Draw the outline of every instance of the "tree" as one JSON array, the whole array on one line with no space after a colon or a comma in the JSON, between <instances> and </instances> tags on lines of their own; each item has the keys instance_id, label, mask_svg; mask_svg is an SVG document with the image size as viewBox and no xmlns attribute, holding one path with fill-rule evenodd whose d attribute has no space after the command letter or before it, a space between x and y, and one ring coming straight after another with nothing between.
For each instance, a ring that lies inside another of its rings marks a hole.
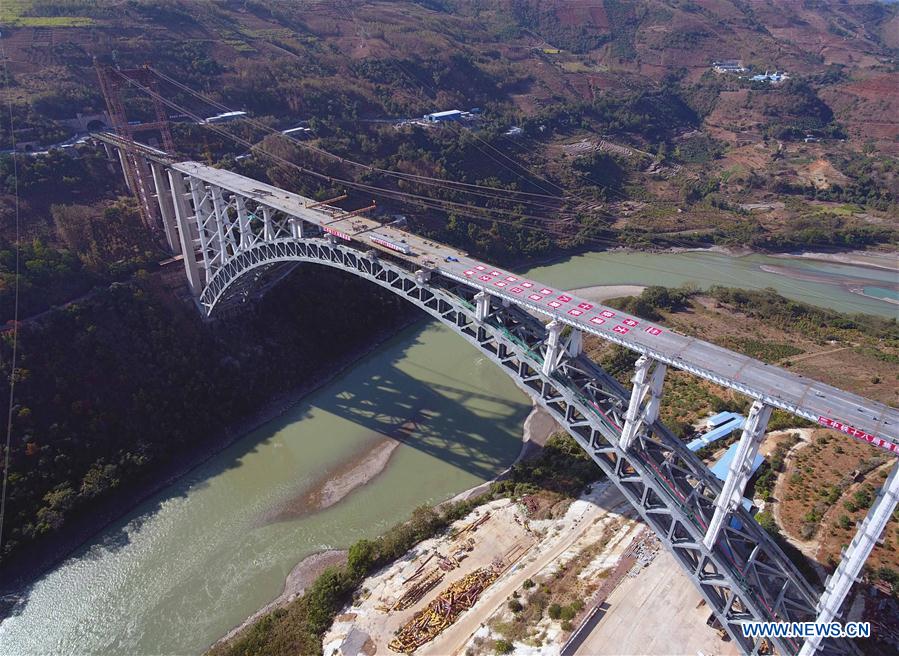
<instances>
[{"instance_id":1,"label":"tree","mask_svg":"<svg viewBox=\"0 0 899 656\"><path fill-rule=\"evenodd\" d=\"M780 531L776 523L772 514L766 511L761 511L756 514L755 519L758 524L771 535L774 537L780 537Z\"/></svg>"},{"instance_id":2,"label":"tree","mask_svg":"<svg viewBox=\"0 0 899 656\"><path fill-rule=\"evenodd\" d=\"M351 576L355 579L361 579L371 570L377 559L378 555L378 547L377 543L366 539L362 539L353 544L348 551L347 568Z\"/></svg>"}]
</instances>

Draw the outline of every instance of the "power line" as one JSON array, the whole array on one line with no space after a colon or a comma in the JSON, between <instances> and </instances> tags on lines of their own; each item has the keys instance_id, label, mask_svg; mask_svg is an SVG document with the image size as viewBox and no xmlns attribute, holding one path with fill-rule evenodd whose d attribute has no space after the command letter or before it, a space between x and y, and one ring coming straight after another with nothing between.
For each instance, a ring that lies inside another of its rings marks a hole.
<instances>
[{"instance_id":1,"label":"power line","mask_svg":"<svg viewBox=\"0 0 899 656\"><path fill-rule=\"evenodd\" d=\"M302 148L347 165L360 168L366 171L437 186L456 186L478 190L482 195L505 196L509 195L540 199L548 199L563 203L567 198L554 194L542 194L513 189L504 189L452 180L390 170L377 167L335 154L322 148L301 141L283 133L247 115L241 119L263 131L280 137ZM234 110L160 72L155 69L151 69L154 73L167 82L222 111L229 112ZM548 204L541 207L550 207Z\"/></svg>"},{"instance_id":2,"label":"power line","mask_svg":"<svg viewBox=\"0 0 899 656\"><path fill-rule=\"evenodd\" d=\"M496 212L534 219L543 222L543 218L504 210L485 208L384 188L328 175L303 167L266 150L259 145L226 131L216 124L204 123L202 118L191 111L133 80L128 81L148 94L193 118L212 130L270 158L284 167L324 180L395 200L404 200L418 204L430 209L453 213L478 221L502 224L546 234L555 237L572 237L572 235L554 231L543 225L539 226L473 214L478 211ZM574 238L604 246L620 245L617 241L581 235ZM807 296L829 301L830 297L812 293L787 280L782 283ZM664 270L642 265L631 265L638 268L669 273ZM726 273L733 283L741 287L747 284ZM719 279L693 276L698 279L713 283L721 283ZM341 161L350 161L323 150L323 154ZM684 241L680 244L693 247ZM266 125L265 129L276 132ZM672 244L679 240L671 239ZM700 267L706 266L700 262Z\"/></svg>"},{"instance_id":3,"label":"power line","mask_svg":"<svg viewBox=\"0 0 899 656\"><path fill-rule=\"evenodd\" d=\"M9 127L12 150L11 156L13 168L15 239L14 309L13 314L12 347L9 382L9 396L4 456L2 490L0 494L0 556L2 558L3 530L6 508L8 482L11 453L11 435L15 393L18 335L20 264L20 213L16 143L14 128L14 117L12 97L9 88L9 70L2 33L0 35L0 57L4 62L4 91L8 101Z\"/></svg>"},{"instance_id":4,"label":"power line","mask_svg":"<svg viewBox=\"0 0 899 656\"><path fill-rule=\"evenodd\" d=\"M443 210L462 214L473 211L482 211L543 221L546 217L530 215L517 211L500 208L478 207L463 203L384 188L318 172L289 161L264 149L261 145L229 132L214 123L204 123L204 126L237 142L251 150L260 152L284 165L303 173L333 183L337 183L360 190L385 196L390 195L393 199L406 198L422 203L439 203L444 205ZM171 107L202 123L203 119L189 109L161 95L149 88L130 78L126 78L130 84ZM337 156L323 151L332 157L345 161Z\"/></svg>"}]
</instances>

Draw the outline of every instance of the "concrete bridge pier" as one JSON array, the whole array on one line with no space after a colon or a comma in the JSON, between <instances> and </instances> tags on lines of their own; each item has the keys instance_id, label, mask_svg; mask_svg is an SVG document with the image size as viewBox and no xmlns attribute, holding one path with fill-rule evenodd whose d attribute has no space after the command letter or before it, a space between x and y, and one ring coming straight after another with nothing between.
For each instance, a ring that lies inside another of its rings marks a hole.
<instances>
[{"instance_id":1,"label":"concrete bridge pier","mask_svg":"<svg viewBox=\"0 0 899 656\"><path fill-rule=\"evenodd\" d=\"M765 435L765 430L773 408L756 400L752 405L744 426L736 452L730 464L728 474L721 492L716 500L716 509L705 536L704 543L710 550L718 538L722 527L742 501L746 486L752 474L752 465Z\"/></svg>"},{"instance_id":2,"label":"concrete bridge pier","mask_svg":"<svg viewBox=\"0 0 899 656\"><path fill-rule=\"evenodd\" d=\"M155 193L159 207L166 242L172 253L176 255L183 252L177 234L177 229L175 223L174 208L170 188L166 183L162 166L157 162L150 161L150 166L155 188Z\"/></svg>"},{"instance_id":3,"label":"concrete bridge pier","mask_svg":"<svg viewBox=\"0 0 899 656\"><path fill-rule=\"evenodd\" d=\"M565 325L558 321L554 320L547 324L547 330L546 349L542 366L542 373L546 376L550 376L557 368L562 350L560 347L560 337Z\"/></svg>"},{"instance_id":4,"label":"concrete bridge pier","mask_svg":"<svg viewBox=\"0 0 899 656\"><path fill-rule=\"evenodd\" d=\"M636 362L632 389L623 429L619 439L619 447L625 451L629 449L637 435L645 428L651 426L658 418L662 394L662 388L667 367L664 363L654 360L643 354ZM648 400L644 404L644 398L648 396Z\"/></svg>"},{"instance_id":5,"label":"concrete bridge pier","mask_svg":"<svg viewBox=\"0 0 899 656\"><path fill-rule=\"evenodd\" d=\"M192 227L193 217L187 198L187 192L182 174L172 169L168 169L168 175L180 246L189 287L194 298L199 299L203 289L200 279L199 267L196 258Z\"/></svg>"},{"instance_id":6,"label":"concrete bridge pier","mask_svg":"<svg viewBox=\"0 0 899 656\"><path fill-rule=\"evenodd\" d=\"M542 370L543 374L549 376L557 369L564 357L575 358L580 355L583 349L583 336L581 331L574 329L559 321L553 320L546 326L547 330L546 349ZM569 332L566 338L562 336L567 328Z\"/></svg>"},{"instance_id":7,"label":"concrete bridge pier","mask_svg":"<svg viewBox=\"0 0 899 656\"><path fill-rule=\"evenodd\" d=\"M476 318L478 322L484 322L490 314L491 300L491 296L485 292L483 290L474 296L476 303Z\"/></svg>"},{"instance_id":8,"label":"concrete bridge pier","mask_svg":"<svg viewBox=\"0 0 899 656\"><path fill-rule=\"evenodd\" d=\"M117 150L119 162L126 185L129 191L133 194L137 193L134 187L125 157L128 156L126 152L121 149Z\"/></svg>"}]
</instances>

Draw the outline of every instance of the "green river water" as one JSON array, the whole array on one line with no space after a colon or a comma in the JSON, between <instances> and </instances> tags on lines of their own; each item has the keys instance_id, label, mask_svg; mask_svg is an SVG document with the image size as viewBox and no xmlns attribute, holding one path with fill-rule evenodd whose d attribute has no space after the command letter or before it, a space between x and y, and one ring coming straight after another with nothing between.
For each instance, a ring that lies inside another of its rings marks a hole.
<instances>
[{"instance_id":1,"label":"green river water","mask_svg":"<svg viewBox=\"0 0 899 656\"><path fill-rule=\"evenodd\" d=\"M24 591L14 612L0 624L0 654L197 654L280 592L287 574L303 556L323 549L344 547L362 537L371 537L408 516L419 503L439 501L490 478L507 466L519 452L522 423L530 408L525 396L508 377L459 338L434 322L409 328L280 417L243 438L129 514ZM838 283L846 278L867 280L866 287L889 291L896 284L896 272L800 260L754 256L739 258L705 253L663 254L612 253L583 255L529 272L536 279L565 289L605 284L720 284L745 287L775 287L787 296L840 310L895 316L898 306L845 291ZM272 522L272 514L331 470L410 419L415 421L415 430L394 453L383 473L330 508L298 519ZM826 282L797 280L759 269L774 265L822 277Z\"/></svg>"}]
</instances>

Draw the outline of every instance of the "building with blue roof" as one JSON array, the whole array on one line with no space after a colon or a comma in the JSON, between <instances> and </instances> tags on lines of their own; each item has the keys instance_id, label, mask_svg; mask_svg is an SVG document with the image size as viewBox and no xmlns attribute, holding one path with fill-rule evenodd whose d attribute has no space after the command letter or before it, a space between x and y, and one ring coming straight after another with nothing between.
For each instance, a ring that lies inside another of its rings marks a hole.
<instances>
[{"instance_id":1,"label":"building with blue roof","mask_svg":"<svg viewBox=\"0 0 899 656\"><path fill-rule=\"evenodd\" d=\"M711 471L719 480L724 481L727 476L729 468L738 447L740 443L736 442L731 445L723 456L711 467ZM751 467L750 477L755 474L758 469L764 461L764 457L760 455L756 454Z\"/></svg>"},{"instance_id":2,"label":"building with blue roof","mask_svg":"<svg viewBox=\"0 0 899 656\"><path fill-rule=\"evenodd\" d=\"M726 413L734 416L729 418L722 424L687 444L687 448L694 452L720 439L728 436L734 432L743 428L745 418L735 413Z\"/></svg>"}]
</instances>

